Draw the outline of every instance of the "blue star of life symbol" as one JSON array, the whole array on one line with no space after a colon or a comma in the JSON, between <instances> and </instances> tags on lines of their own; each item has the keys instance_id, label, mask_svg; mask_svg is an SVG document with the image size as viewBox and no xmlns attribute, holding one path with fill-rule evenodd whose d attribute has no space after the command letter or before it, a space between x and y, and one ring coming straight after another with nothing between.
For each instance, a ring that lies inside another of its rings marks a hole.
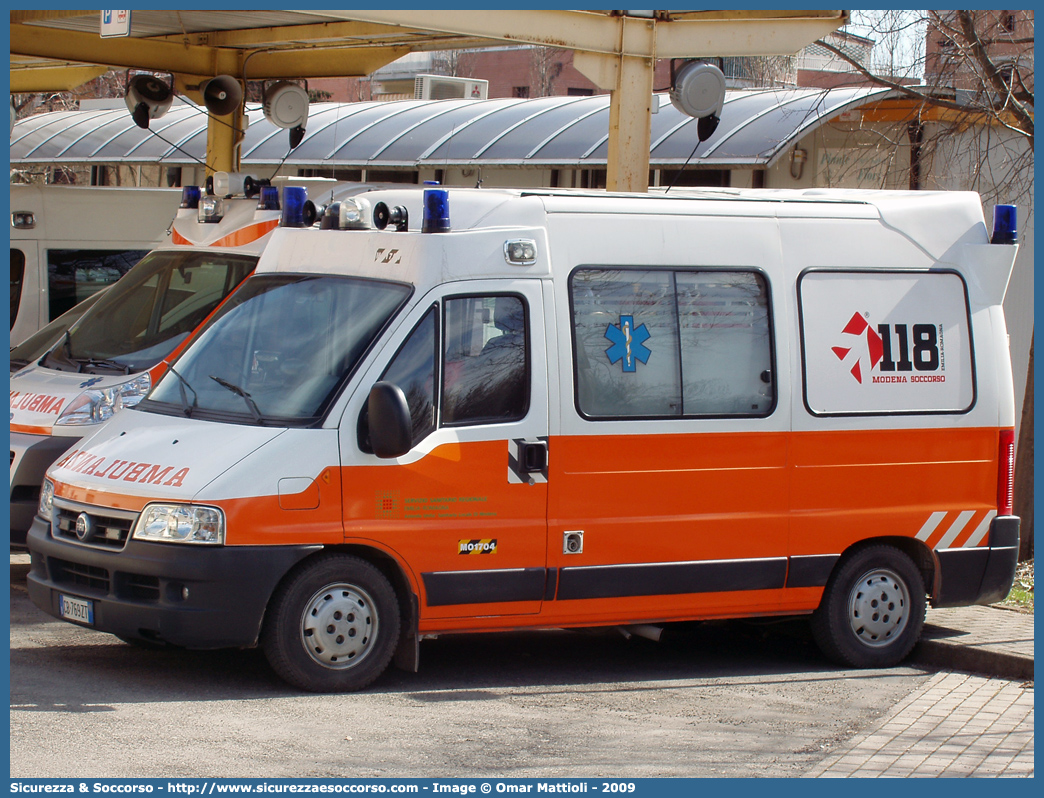
<instances>
[{"instance_id":1,"label":"blue star of life symbol","mask_svg":"<svg viewBox=\"0 0 1044 798\"><path fill-rule=\"evenodd\" d=\"M79 387L84 388L90 387L96 384L101 382L103 378L99 377L95 377L87 380L81 383Z\"/></svg>"},{"instance_id":2,"label":"blue star of life symbol","mask_svg":"<svg viewBox=\"0 0 1044 798\"><path fill-rule=\"evenodd\" d=\"M635 329L632 315L621 315L619 325L608 324L604 337L613 342L613 346L605 350L611 364L621 361L623 372L636 372L636 360L646 364L651 354L651 350L643 345L651 336L644 323Z\"/></svg>"}]
</instances>

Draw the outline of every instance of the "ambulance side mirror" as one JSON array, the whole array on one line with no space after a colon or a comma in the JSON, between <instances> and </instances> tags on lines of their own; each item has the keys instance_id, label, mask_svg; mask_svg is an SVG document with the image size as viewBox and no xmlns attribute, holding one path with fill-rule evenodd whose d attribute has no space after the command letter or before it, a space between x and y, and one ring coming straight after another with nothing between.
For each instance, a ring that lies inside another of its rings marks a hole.
<instances>
[{"instance_id":1,"label":"ambulance side mirror","mask_svg":"<svg viewBox=\"0 0 1044 798\"><path fill-rule=\"evenodd\" d=\"M374 454L381 458L388 459L398 457L407 453L412 447L412 422L407 400L401 388L391 382L378 382L371 389L368 399L368 428L370 441Z\"/></svg>"}]
</instances>

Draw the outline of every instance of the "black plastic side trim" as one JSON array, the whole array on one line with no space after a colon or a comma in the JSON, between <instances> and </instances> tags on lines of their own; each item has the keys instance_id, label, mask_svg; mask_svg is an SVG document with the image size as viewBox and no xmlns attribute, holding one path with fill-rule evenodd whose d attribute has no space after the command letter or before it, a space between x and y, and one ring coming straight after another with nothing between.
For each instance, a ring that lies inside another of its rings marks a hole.
<instances>
[{"instance_id":1,"label":"black plastic side trim","mask_svg":"<svg viewBox=\"0 0 1044 798\"><path fill-rule=\"evenodd\" d=\"M545 568L526 568L524 569L421 573L427 596L427 606L433 606L526 601L542 601L545 591Z\"/></svg>"},{"instance_id":2,"label":"black plastic side trim","mask_svg":"<svg viewBox=\"0 0 1044 798\"><path fill-rule=\"evenodd\" d=\"M787 588L816 587L825 586L835 565L840 558L840 554L831 554L827 555L813 555L791 556L786 584Z\"/></svg>"},{"instance_id":3,"label":"black plastic side trim","mask_svg":"<svg viewBox=\"0 0 1044 798\"><path fill-rule=\"evenodd\" d=\"M551 601L555 599L558 585L558 568L548 568L547 573L544 595L544 601Z\"/></svg>"},{"instance_id":4,"label":"black plastic side trim","mask_svg":"<svg viewBox=\"0 0 1044 798\"><path fill-rule=\"evenodd\" d=\"M767 559L644 564L620 566L586 566L561 569L557 598L561 600L737 591L784 588L787 571L787 559L782 557Z\"/></svg>"}]
</instances>

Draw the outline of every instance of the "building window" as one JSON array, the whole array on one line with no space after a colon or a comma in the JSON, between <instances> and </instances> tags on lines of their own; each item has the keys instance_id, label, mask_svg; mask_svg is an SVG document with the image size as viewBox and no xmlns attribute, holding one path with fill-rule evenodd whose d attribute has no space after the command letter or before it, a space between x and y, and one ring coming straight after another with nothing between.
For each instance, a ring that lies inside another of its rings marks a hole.
<instances>
[{"instance_id":1,"label":"building window","mask_svg":"<svg viewBox=\"0 0 1044 798\"><path fill-rule=\"evenodd\" d=\"M419 172L413 171L386 169L381 170L375 169L368 169L365 176L366 181L378 183L396 183L417 184L419 181Z\"/></svg>"},{"instance_id":2,"label":"building window","mask_svg":"<svg viewBox=\"0 0 1044 798\"><path fill-rule=\"evenodd\" d=\"M518 98L530 98L530 86L514 86L513 89L513 97Z\"/></svg>"},{"instance_id":3,"label":"building window","mask_svg":"<svg viewBox=\"0 0 1044 798\"><path fill-rule=\"evenodd\" d=\"M593 96L594 90L592 89L576 87L569 87L567 90L567 96Z\"/></svg>"},{"instance_id":4,"label":"building window","mask_svg":"<svg viewBox=\"0 0 1044 798\"><path fill-rule=\"evenodd\" d=\"M1016 14L1011 11L1001 11L1001 25L1006 32L1015 33L1016 27Z\"/></svg>"}]
</instances>

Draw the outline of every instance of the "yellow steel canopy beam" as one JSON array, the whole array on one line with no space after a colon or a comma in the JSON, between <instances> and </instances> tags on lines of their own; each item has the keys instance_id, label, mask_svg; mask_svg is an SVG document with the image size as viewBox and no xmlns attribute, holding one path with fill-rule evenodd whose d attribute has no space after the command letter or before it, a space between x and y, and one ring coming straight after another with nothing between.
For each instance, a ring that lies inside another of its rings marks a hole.
<instances>
[{"instance_id":1,"label":"yellow steel canopy beam","mask_svg":"<svg viewBox=\"0 0 1044 798\"><path fill-rule=\"evenodd\" d=\"M130 37L102 39L95 34L13 23L10 27L10 46L12 55L75 61L121 68L134 68L206 76L227 74L244 79L304 78L309 77L362 77L408 53L409 47L366 47L357 49L304 45L296 49L280 49L276 47L254 50L188 44L166 40Z\"/></svg>"},{"instance_id":2,"label":"yellow steel canopy beam","mask_svg":"<svg viewBox=\"0 0 1044 798\"><path fill-rule=\"evenodd\" d=\"M70 91L108 72L105 66L82 65L17 69L11 71L10 89L11 93L36 93L58 91Z\"/></svg>"},{"instance_id":3,"label":"yellow steel canopy beam","mask_svg":"<svg viewBox=\"0 0 1044 798\"><path fill-rule=\"evenodd\" d=\"M412 9L407 11L383 10L309 11L315 15L363 21L412 29L598 53L664 58L687 57L792 54L847 22L849 12L840 10L763 12L695 12L674 16L650 18L608 15L602 12L556 10L450 11ZM624 24L648 26L653 32L652 37L632 37L621 50L621 28Z\"/></svg>"}]
</instances>

